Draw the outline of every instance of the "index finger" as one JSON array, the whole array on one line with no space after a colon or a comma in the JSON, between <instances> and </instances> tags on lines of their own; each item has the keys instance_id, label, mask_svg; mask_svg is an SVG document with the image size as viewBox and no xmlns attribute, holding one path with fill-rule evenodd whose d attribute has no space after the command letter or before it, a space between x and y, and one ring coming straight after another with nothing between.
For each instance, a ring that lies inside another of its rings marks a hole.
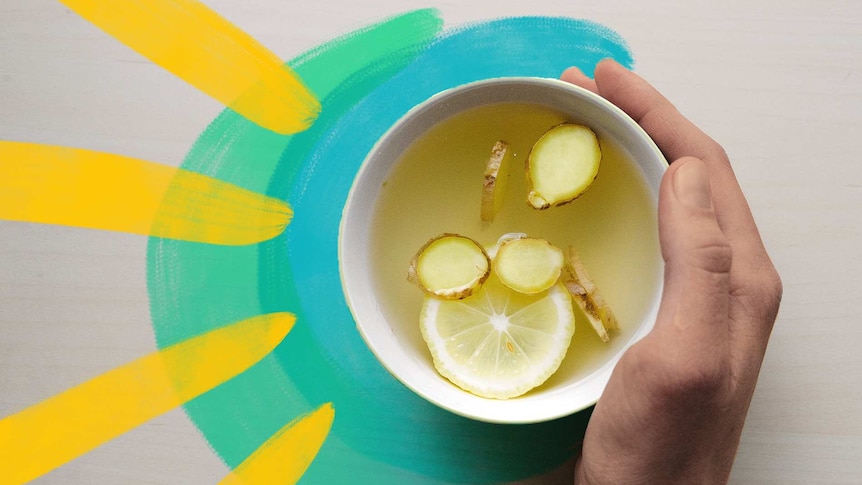
<instances>
[{"instance_id":1,"label":"index finger","mask_svg":"<svg viewBox=\"0 0 862 485\"><path fill-rule=\"evenodd\" d=\"M650 135L668 159L673 161L689 155L704 160L708 168L712 185L712 200L721 229L731 242L735 259L745 265L771 265L749 207L723 148L686 118L662 95L648 83L634 73L612 60L604 60L597 65L595 71L595 82L600 95L626 112Z\"/></svg>"}]
</instances>

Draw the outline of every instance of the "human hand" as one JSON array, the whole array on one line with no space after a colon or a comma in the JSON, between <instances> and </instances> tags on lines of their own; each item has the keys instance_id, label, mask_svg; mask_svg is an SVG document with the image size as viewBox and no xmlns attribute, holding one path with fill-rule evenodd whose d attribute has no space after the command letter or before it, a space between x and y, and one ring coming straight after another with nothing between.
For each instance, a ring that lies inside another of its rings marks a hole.
<instances>
[{"instance_id":1,"label":"human hand","mask_svg":"<svg viewBox=\"0 0 862 485\"><path fill-rule=\"evenodd\" d=\"M622 356L591 417L575 472L576 484L725 483L728 479L782 293L781 281L765 250L749 208L723 148L680 114L673 105L643 79L609 59L597 65L594 80L572 67L561 78L599 94L629 114L652 137L671 164L663 178L659 196L659 234L665 266L664 290L655 328Z\"/></svg>"}]
</instances>

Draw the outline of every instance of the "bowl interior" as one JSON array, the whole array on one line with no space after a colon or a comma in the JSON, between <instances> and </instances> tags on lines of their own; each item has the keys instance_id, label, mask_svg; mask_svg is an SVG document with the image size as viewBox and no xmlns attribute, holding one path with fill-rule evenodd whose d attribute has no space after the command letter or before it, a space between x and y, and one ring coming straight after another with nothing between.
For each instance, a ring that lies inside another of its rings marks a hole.
<instances>
[{"instance_id":1,"label":"bowl interior","mask_svg":"<svg viewBox=\"0 0 862 485\"><path fill-rule=\"evenodd\" d=\"M477 82L442 92L410 111L381 138L360 168L344 209L339 237L339 263L345 296L363 339L382 364L405 385L437 405L464 416L489 422L525 423L549 420L582 410L596 402L622 352L651 329L657 310L662 275L655 220L657 191L667 163L650 138L623 112L594 94L558 80L531 78L505 78ZM489 244L504 232L523 232L545 238L561 247L572 242L578 247L593 276L620 318L624 330L603 345L582 316L577 319L575 336L563 365L546 383L523 396L507 400L484 399L459 389L437 373L417 326L422 293L405 279L410 258L423 243L442 232L458 232ZM604 156L599 176L588 192L569 205L534 212L524 203L522 165L532 143L543 131L561 121L584 123L597 132ZM516 154L507 191L507 204L492 224L479 222L479 199L486 155L498 134L515 140Z\"/></svg>"}]
</instances>

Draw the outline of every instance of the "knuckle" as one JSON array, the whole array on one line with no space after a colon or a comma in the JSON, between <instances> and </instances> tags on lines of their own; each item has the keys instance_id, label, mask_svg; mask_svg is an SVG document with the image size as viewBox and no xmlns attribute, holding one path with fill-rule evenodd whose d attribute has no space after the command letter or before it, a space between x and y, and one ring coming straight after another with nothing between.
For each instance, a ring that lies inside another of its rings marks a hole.
<instances>
[{"instance_id":1,"label":"knuckle","mask_svg":"<svg viewBox=\"0 0 862 485\"><path fill-rule=\"evenodd\" d=\"M700 233L700 239L696 242L688 253L688 265L711 274L723 275L730 273L733 260L733 254L732 247L724 236L717 230L714 235L704 231Z\"/></svg>"},{"instance_id":2,"label":"knuckle","mask_svg":"<svg viewBox=\"0 0 862 485\"><path fill-rule=\"evenodd\" d=\"M777 308L780 304L783 294L783 283L780 276L775 268L770 265L769 267L761 272L761 278L760 289L761 295L764 301Z\"/></svg>"},{"instance_id":3,"label":"knuckle","mask_svg":"<svg viewBox=\"0 0 862 485\"><path fill-rule=\"evenodd\" d=\"M731 165L729 156L727 151L722 144L712 137L704 132L700 128L696 128L701 136L700 152L695 155L705 161L718 163L727 167L729 169Z\"/></svg>"},{"instance_id":4,"label":"knuckle","mask_svg":"<svg viewBox=\"0 0 862 485\"><path fill-rule=\"evenodd\" d=\"M660 366L656 366L656 375L661 377L657 388L665 396L680 400L707 399L711 400L723 391L730 377L730 366L726 354L718 346L714 352L692 351L674 344L676 349L664 349L665 358Z\"/></svg>"},{"instance_id":5,"label":"knuckle","mask_svg":"<svg viewBox=\"0 0 862 485\"><path fill-rule=\"evenodd\" d=\"M717 356L705 356L701 355L694 357L691 361L679 363L672 372L665 372L665 377L658 389L661 394L666 399L689 405L693 403L717 403L722 401L728 388L730 373L724 359Z\"/></svg>"},{"instance_id":6,"label":"knuckle","mask_svg":"<svg viewBox=\"0 0 862 485\"><path fill-rule=\"evenodd\" d=\"M771 263L767 272L769 279L769 284L776 297L780 300L783 294L783 282L781 277L777 269Z\"/></svg>"},{"instance_id":7,"label":"knuckle","mask_svg":"<svg viewBox=\"0 0 862 485\"><path fill-rule=\"evenodd\" d=\"M717 159L721 160L725 163L730 164L729 160L729 156L725 148L718 142L714 139L708 136L709 142L707 148L709 154L710 154Z\"/></svg>"},{"instance_id":8,"label":"knuckle","mask_svg":"<svg viewBox=\"0 0 862 485\"><path fill-rule=\"evenodd\" d=\"M625 365L633 372L634 379L646 385L650 393L650 400L659 403L675 403L687 406L694 404L703 405L707 403L721 403L729 393L731 382L730 364L723 354L717 353L709 355L680 352L669 349L661 349L655 346L640 346L636 343L624 356Z\"/></svg>"},{"instance_id":9,"label":"knuckle","mask_svg":"<svg viewBox=\"0 0 862 485\"><path fill-rule=\"evenodd\" d=\"M775 267L771 263L756 268L749 272L740 288L732 291L732 297L743 305L747 313L761 320L771 321L775 318L783 296L783 284L779 274Z\"/></svg>"},{"instance_id":10,"label":"knuckle","mask_svg":"<svg viewBox=\"0 0 862 485\"><path fill-rule=\"evenodd\" d=\"M725 360L716 358L710 359L699 358L699 360L683 367L684 369L680 374L675 386L682 395L712 396L717 394L724 389L724 385L729 374L728 369L722 364Z\"/></svg>"}]
</instances>

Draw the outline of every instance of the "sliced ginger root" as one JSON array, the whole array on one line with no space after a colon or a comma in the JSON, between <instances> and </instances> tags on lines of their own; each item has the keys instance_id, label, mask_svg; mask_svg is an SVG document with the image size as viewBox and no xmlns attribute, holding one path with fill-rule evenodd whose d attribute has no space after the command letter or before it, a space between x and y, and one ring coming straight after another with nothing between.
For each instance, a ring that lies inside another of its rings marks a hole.
<instances>
[{"instance_id":1,"label":"sliced ginger root","mask_svg":"<svg viewBox=\"0 0 862 485\"><path fill-rule=\"evenodd\" d=\"M536 209L543 209L568 203L580 196L590 187L598 172L601 159L601 150L595 133L586 126L570 123L563 123L548 130L534 145L526 163L527 183L528 189L527 202Z\"/></svg>"},{"instance_id":2,"label":"sliced ginger root","mask_svg":"<svg viewBox=\"0 0 862 485\"><path fill-rule=\"evenodd\" d=\"M502 207L504 199L512 155L512 151L506 141L498 140L492 148L490 157L486 163L481 202L481 220L487 222L491 222Z\"/></svg>"},{"instance_id":3,"label":"sliced ginger root","mask_svg":"<svg viewBox=\"0 0 862 485\"><path fill-rule=\"evenodd\" d=\"M618 320L590 277L575 248L570 246L568 250L563 281L570 293L573 301L583 312L601 340L606 343L610 340L609 332L620 330Z\"/></svg>"},{"instance_id":4,"label":"sliced ginger root","mask_svg":"<svg viewBox=\"0 0 862 485\"><path fill-rule=\"evenodd\" d=\"M415 283L427 293L442 299L462 299L471 295L483 284L490 274L491 261L482 246L473 239L456 234L445 233L425 243L412 260L408 272L408 280Z\"/></svg>"},{"instance_id":5,"label":"sliced ginger root","mask_svg":"<svg viewBox=\"0 0 862 485\"><path fill-rule=\"evenodd\" d=\"M493 261L493 271L506 286L513 290L527 294L536 294L548 290L558 281L564 264L564 257L561 250L543 239L527 237L507 239L500 244Z\"/></svg>"}]
</instances>

